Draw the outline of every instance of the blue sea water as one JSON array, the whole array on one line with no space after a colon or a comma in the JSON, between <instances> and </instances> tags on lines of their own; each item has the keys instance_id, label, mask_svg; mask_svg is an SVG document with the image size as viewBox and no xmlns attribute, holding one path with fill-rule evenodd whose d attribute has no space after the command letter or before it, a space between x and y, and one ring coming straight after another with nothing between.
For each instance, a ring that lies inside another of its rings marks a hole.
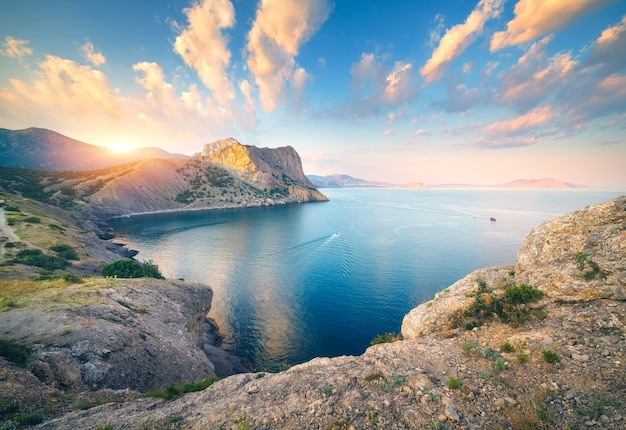
<instances>
[{"instance_id":1,"label":"blue sea water","mask_svg":"<svg viewBox=\"0 0 626 430\"><path fill-rule=\"evenodd\" d=\"M513 264L524 237L531 228L553 217L619 196L620 192L589 190L406 190L394 189L323 189L330 202L259 208L148 215L112 220L118 239L140 252L136 259L154 261L166 277L180 278L209 284L215 292L210 316L217 324L224 338L222 347L250 361L256 370L273 371L320 356L361 354L377 334L399 331L403 316L411 309L477 268Z\"/></svg>"}]
</instances>

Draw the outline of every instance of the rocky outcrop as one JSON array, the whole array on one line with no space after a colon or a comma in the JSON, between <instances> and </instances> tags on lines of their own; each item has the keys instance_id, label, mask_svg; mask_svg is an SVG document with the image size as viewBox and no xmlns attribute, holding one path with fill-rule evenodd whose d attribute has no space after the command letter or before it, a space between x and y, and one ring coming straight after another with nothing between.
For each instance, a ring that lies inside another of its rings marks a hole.
<instances>
[{"instance_id":1,"label":"rocky outcrop","mask_svg":"<svg viewBox=\"0 0 626 430\"><path fill-rule=\"evenodd\" d=\"M363 355L354 357L318 358L276 374L241 374L222 379L200 393L189 394L171 402L149 399L112 403L86 411L76 411L45 423L40 428L69 429L115 424L115 428L164 427L175 417L178 428L192 429L217 428L410 428L543 428L624 428L626 413L624 398L626 375L626 301L619 297L623 280L624 245L626 226L623 216L626 196L604 204L596 205L539 226L528 235L515 266L480 269L441 292L431 302L420 305L405 317L402 327L405 340L370 347ZM544 293L538 301L522 301L504 309L489 305L507 298L506 290L527 283ZM468 308L481 324L464 325L463 318L469 318ZM539 274L533 276L535 263Z\"/></svg>"},{"instance_id":2,"label":"rocky outcrop","mask_svg":"<svg viewBox=\"0 0 626 430\"><path fill-rule=\"evenodd\" d=\"M517 280L537 286L552 299L562 301L586 301L599 299L626 300L626 200L616 199L605 203L598 204L552 220L533 228L526 238L520 249L515 269Z\"/></svg>"},{"instance_id":3,"label":"rocky outcrop","mask_svg":"<svg viewBox=\"0 0 626 430\"><path fill-rule=\"evenodd\" d=\"M143 391L217 376L215 366L203 350L206 342L204 334L206 317L211 305L212 291L204 285L178 281L147 279L93 279L58 291L44 291L30 298L27 306L0 314L0 323L3 328L3 338L27 343L37 350L37 358L29 363L28 368L37 378L49 386L65 390L131 389ZM230 361L232 369L243 370L238 360L221 350L219 358L221 366Z\"/></svg>"}]
</instances>

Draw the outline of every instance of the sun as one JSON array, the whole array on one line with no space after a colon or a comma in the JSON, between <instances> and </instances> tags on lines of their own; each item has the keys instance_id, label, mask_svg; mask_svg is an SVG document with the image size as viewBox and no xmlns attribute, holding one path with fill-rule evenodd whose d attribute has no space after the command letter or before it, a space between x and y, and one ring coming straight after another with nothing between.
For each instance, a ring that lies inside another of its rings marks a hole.
<instances>
[{"instance_id":1,"label":"sun","mask_svg":"<svg viewBox=\"0 0 626 430\"><path fill-rule=\"evenodd\" d=\"M132 149L130 145L128 143L124 142L115 142L117 143L110 144L109 143L108 148L115 152L120 153L127 152Z\"/></svg>"}]
</instances>

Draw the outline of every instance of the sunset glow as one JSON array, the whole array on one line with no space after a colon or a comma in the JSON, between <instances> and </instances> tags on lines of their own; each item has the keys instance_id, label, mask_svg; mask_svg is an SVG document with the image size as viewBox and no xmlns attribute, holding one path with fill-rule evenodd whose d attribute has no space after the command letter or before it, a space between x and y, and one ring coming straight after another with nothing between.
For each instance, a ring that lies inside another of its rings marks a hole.
<instances>
[{"instance_id":1,"label":"sunset glow","mask_svg":"<svg viewBox=\"0 0 626 430\"><path fill-rule=\"evenodd\" d=\"M341 173L377 181L439 183L501 183L520 178L552 178L600 187L626 187L626 24L626 2L606 0L510 0L419 2L266 0L237 2L230 0L186 0L139 2L92 2L23 0L0 3L0 128L44 127L85 142L123 151L133 147L157 146L171 152L191 155L213 140L232 136L246 144L273 147L291 145L300 153L306 174Z\"/></svg>"}]
</instances>

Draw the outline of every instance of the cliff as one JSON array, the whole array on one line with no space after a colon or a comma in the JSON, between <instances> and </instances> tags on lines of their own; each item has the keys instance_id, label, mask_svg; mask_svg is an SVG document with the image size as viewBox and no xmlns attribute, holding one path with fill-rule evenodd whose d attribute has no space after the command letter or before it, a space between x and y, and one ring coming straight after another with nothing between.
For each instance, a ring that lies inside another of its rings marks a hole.
<instances>
[{"instance_id":1,"label":"cliff","mask_svg":"<svg viewBox=\"0 0 626 430\"><path fill-rule=\"evenodd\" d=\"M625 388L626 305L625 298L626 224L626 196L555 219L533 229L526 238L514 266L480 269L459 281L407 314L402 325L404 340L372 346L360 357L318 358L276 374L241 374L222 379L203 391L182 396L172 401L143 398L128 402L113 402L85 411L74 411L41 424L40 428L69 429L111 425L115 428L159 428L173 425L187 429L220 428L445 428L623 428L626 415Z\"/></svg>"}]
</instances>

